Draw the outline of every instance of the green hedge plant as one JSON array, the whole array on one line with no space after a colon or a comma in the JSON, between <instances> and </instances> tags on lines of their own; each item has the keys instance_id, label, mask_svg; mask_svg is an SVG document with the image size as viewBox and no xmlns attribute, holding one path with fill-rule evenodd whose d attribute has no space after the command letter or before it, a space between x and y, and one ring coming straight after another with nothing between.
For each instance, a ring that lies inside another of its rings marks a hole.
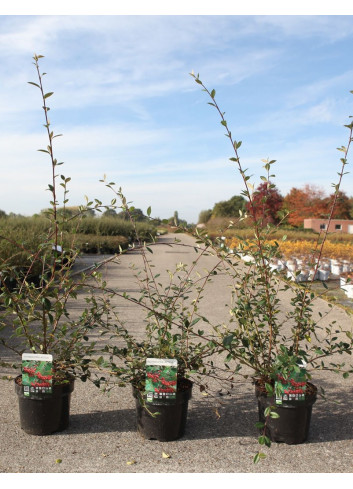
<instances>
[{"instance_id":1,"label":"green hedge plant","mask_svg":"<svg viewBox=\"0 0 353 489\"><path fill-rule=\"evenodd\" d=\"M279 372L285 377L300 369L299 365L304 361L307 366L306 381L310 380L312 371L316 369L335 371L346 377L353 371L352 365L346 364L346 360L352 352L353 346L352 330L344 330L334 321L324 328L313 318L312 307L315 296L311 289L315 274L319 267L324 245L327 238L327 230L319 235L314 245L310 259L312 279L302 288L283 280L278 271L271 267L271 261L281 257L278 241L271 245L270 240L279 235L281 226L286 217L284 214L278 225L263 225L263 219L258 217L254 199L254 188L247 170L242 167L240 155L241 141L234 140L224 114L217 103L215 90L210 90L203 84L198 75L191 74L195 81L209 97L209 103L218 113L223 130L230 143L233 153L230 160L237 170L243 183L242 195L247 199L249 210L247 214L240 212L239 221L247 220L252 222L252 234L245 236L233 254L224 253L224 263L233 283L231 314L227 328L215 328L214 332L218 342L222 342L225 355L225 364L231 371L235 363L237 373L241 372L240 368L246 371L244 375L265 388L269 396L273 395L275 385ZM346 146L339 147L340 159L340 168L338 182L332 185L335 191L331 206L328 224L332 219L341 184L348 162L348 154L352 140L353 122L345 125L349 133ZM273 187L273 168L275 160L265 159L263 163L264 173L261 178L269 190ZM258 438L261 445L265 444L269 446L271 442L265 434L267 418L279 416L272 409L268 409L265 423L260 423L263 434ZM281 309L281 292L291 291L289 311L284 321ZM260 450L253 459L257 462L266 455ZM342 357L341 363L336 360L337 355ZM245 263L240 261L246 255Z\"/></svg>"},{"instance_id":2,"label":"green hedge plant","mask_svg":"<svg viewBox=\"0 0 353 489\"><path fill-rule=\"evenodd\" d=\"M48 353L53 355L54 363L54 382L59 382L71 375L79 375L84 381L87 377L85 365L94 348L94 343L90 335L102 322L107 307L103 299L94 293L92 287L102 286L97 270L93 270L87 275L73 277L71 271L79 251L75 245L73 233L68 236L67 227L79 227L80 221L88 211L101 209L102 203L97 200L79 207L76 214L64 211L68 203L68 185L71 179L62 174L62 162L58 161L54 155L55 138L62 136L52 131L48 115L48 100L54 93L44 91L42 74L39 66L41 55L35 55L33 59L38 78L37 82L28 82L39 91L44 115L44 125L47 136L47 147L38 150L48 156L51 179L47 189L50 196L50 206L45 213L45 218L31 219L29 231L23 228L23 234L19 231L25 220L14 220L14 230L18 224L18 230L9 236L3 227L0 239L2 245L12 248L13 252L3 259L0 264L0 341L2 345L21 357L22 353ZM69 313L69 306L80 294L85 296L85 304L76 316ZM19 255L23 261L18 263Z\"/></svg>"}]
</instances>

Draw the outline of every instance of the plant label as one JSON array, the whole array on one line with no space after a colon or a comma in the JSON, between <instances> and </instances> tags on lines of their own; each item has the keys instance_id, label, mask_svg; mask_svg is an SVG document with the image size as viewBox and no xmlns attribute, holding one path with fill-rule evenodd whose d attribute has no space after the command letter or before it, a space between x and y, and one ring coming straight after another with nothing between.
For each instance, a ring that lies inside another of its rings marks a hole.
<instances>
[{"instance_id":1,"label":"plant label","mask_svg":"<svg viewBox=\"0 0 353 489\"><path fill-rule=\"evenodd\" d=\"M24 396L29 397L34 397L39 394L44 394L48 395L52 394L52 385L53 369L52 364L53 360L53 356L49 354L32 354L24 353L22 356L22 383Z\"/></svg>"},{"instance_id":2,"label":"plant label","mask_svg":"<svg viewBox=\"0 0 353 489\"><path fill-rule=\"evenodd\" d=\"M177 384L177 359L166 359L146 358L146 385L145 389L146 397L146 401L150 403L174 403L176 398Z\"/></svg>"},{"instance_id":3,"label":"plant label","mask_svg":"<svg viewBox=\"0 0 353 489\"><path fill-rule=\"evenodd\" d=\"M294 401L305 401L306 381L306 371L301 367L299 372L293 372L286 378L282 375L278 373L277 376L277 381L275 382L276 402L277 405L281 405L283 402Z\"/></svg>"}]
</instances>

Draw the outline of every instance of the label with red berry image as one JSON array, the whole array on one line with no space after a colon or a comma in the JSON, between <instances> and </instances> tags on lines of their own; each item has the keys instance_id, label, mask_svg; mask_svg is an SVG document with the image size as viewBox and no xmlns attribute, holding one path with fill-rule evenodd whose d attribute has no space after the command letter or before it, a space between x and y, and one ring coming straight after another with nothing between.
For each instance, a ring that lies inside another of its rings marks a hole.
<instances>
[{"instance_id":1,"label":"label with red berry image","mask_svg":"<svg viewBox=\"0 0 353 489\"><path fill-rule=\"evenodd\" d=\"M52 384L53 370L52 366L53 358L51 354L34 354L24 353L22 356L22 383L24 396L29 397L34 397L39 394L43 394L48 395L52 394Z\"/></svg>"},{"instance_id":2,"label":"label with red berry image","mask_svg":"<svg viewBox=\"0 0 353 489\"><path fill-rule=\"evenodd\" d=\"M175 403L177 387L177 359L164 359L148 358L146 361L146 383L145 390L147 403Z\"/></svg>"},{"instance_id":3,"label":"label with red berry image","mask_svg":"<svg viewBox=\"0 0 353 489\"><path fill-rule=\"evenodd\" d=\"M276 400L276 404L281 404L287 401L305 401L306 381L306 374L305 370L301 368L299 372L292 372L291 375L287 378L281 374L277 374L277 380L275 383Z\"/></svg>"}]
</instances>

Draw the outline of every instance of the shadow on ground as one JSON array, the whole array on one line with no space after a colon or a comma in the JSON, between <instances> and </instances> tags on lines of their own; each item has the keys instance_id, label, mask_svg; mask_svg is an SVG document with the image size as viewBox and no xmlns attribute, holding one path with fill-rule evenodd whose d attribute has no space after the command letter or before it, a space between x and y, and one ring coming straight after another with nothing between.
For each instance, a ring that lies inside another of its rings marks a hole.
<instances>
[{"instance_id":1,"label":"shadow on ground","mask_svg":"<svg viewBox=\"0 0 353 489\"><path fill-rule=\"evenodd\" d=\"M234 437L255 439L259 435L254 424L258 421L257 400L250 394L240 394L235 398L222 399L222 406L216 408L209 403L202 400L196 400L189 405L188 418L186 432L183 439L187 440L221 438ZM318 400L313 408L310 432L307 443L318 443L352 439L353 429L353 412L351 398L345 398L340 390L334 397L341 399L339 404L329 401ZM91 433L136 431L136 413L134 407L130 409L120 409L108 411L101 411L79 414L72 414L70 426L68 430L59 435L64 436L69 436L74 434Z\"/></svg>"}]
</instances>

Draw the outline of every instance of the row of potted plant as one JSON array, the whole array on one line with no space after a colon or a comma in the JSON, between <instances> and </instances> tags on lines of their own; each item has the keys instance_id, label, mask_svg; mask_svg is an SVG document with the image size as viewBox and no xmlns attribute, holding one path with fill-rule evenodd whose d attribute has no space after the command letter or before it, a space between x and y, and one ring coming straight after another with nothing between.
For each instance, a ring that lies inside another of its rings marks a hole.
<instances>
[{"instance_id":1,"label":"row of potted plant","mask_svg":"<svg viewBox=\"0 0 353 489\"><path fill-rule=\"evenodd\" d=\"M63 244L63 230L68 219L80 219L88 209L120 208L128 214L133 222L133 209L120 189L113 182L101 181L115 194L107 206L93 199L80 208L76 216L65 217L65 212L58 214L58 188L62 188L64 209L68 201L68 178L60 174L60 164L54 156L54 135L49 121L47 101L53 92L44 92L39 63L41 56L34 55L34 61L39 83L30 82L41 92L48 142L47 148L39 150L49 155L53 177L47 188L52 196L48 213L50 225L38 248L31 251L27 269L19 271L1 263L1 286L0 335L2 344L21 356L30 353L36 356L25 356L21 365L22 372L16 379L16 390L19 396L22 428L29 433L46 434L64 429L68 426L70 397L74 387L74 379L90 380L102 388L131 385L137 402L138 426L147 438L166 440L180 438L185 427L188 400L191 395L192 382L199 384L201 390L207 389L207 379L215 377L230 383L236 374L254 381L259 408L259 444L270 446L271 442L302 443L307 438L312 406L316 399L317 389L311 382L311 370L324 369L336 371L347 377L353 370L352 366L336 362L335 354L350 355L353 348L352 330L343 331L334 322L323 330L312 316L313 295L308 282L304 288L291 287L270 264L280 256L278 243L271 241L272 228L263 225L256 212L253 189L246 171L242 168L239 155L240 141L235 141L215 98L215 90L209 91L197 76L192 73L194 79L211 98L210 105L216 109L232 147L233 154L230 159L237 167L244 184L243 194L249 202L255 238L241 241L231 255L224 246L215 245L201 230L194 230L195 259L190 266L179 262L173 271L168 270L162 277L155 274L151 257L156 241L147 244L141 240L135 226L136 238L141 254L141 268L134 271L141 288L138 297L111 289L100 273L98 265L78 279L70 274L77 252L74 247L66 252L67 260L57 251ZM222 272L233 281L231 315L214 325L203 315L200 306L205 289ZM116 295L147 312L142 337L136 337L126 328L113 304ZM332 216L347 161L353 127L353 123L346 126L349 131L348 146L339 148L342 153L341 168L329 220ZM70 307L80 294L84 294L86 304L77 319L70 318ZM290 308L284 325L281 313L281 292L291 289ZM325 233L311 258L314 277L318 269L326 237ZM265 160L265 174L262 178L270 190L274 160ZM200 273L199 263L211 255L215 258L208 270ZM31 270L36 266L41 270L39 284L30 280ZM265 456L261 448L254 458L255 463ZM252 260L242 261L245 252ZM21 243L13 243L14 247L21 248ZM248 217L240 214L239 221ZM97 331L102 335L97 342Z\"/></svg>"}]
</instances>

